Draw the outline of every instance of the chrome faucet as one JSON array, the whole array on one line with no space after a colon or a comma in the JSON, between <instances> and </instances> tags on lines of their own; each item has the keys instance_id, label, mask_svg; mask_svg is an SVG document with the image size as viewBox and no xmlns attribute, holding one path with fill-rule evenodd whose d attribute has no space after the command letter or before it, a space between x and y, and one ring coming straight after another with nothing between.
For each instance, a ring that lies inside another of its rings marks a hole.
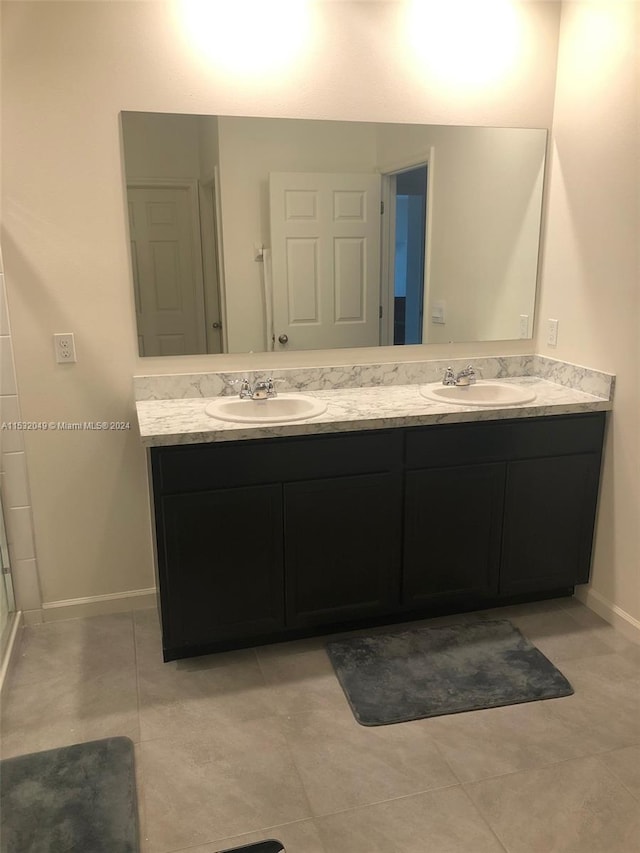
<instances>
[{"instance_id":1,"label":"chrome faucet","mask_svg":"<svg viewBox=\"0 0 640 853\"><path fill-rule=\"evenodd\" d=\"M465 368L459 372L456 378L456 384L461 385L474 384L477 379L476 371L472 364L468 364L466 368Z\"/></svg>"},{"instance_id":2,"label":"chrome faucet","mask_svg":"<svg viewBox=\"0 0 640 853\"><path fill-rule=\"evenodd\" d=\"M466 386L475 383L477 378L476 371L472 365L468 364L464 369L455 374L451 366L446 368L442 381L443 385L452 386Z\"/></svg>"},{"instance_id":3,"label":"chrome faucet","mask_svg":"<svg viewBox=\"0 0 640 853\"><path fill-rule=\"evenodd\" d=\"M252 385L246 377L240 381L240 388L239 395L241 399L264 400L277 396L274 380L270 377L265 380L258 380Z\"/></svg>"}]
</instances>

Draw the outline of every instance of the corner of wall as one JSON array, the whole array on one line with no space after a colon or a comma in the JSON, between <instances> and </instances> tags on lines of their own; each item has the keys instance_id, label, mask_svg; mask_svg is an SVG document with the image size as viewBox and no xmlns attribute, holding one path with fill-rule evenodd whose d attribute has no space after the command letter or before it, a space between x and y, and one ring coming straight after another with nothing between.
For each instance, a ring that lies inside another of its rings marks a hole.
<instances>
[{"instance_id":1,"label":"corner of wall","mask_svg":"<svg viewBox=\"0 0 640 853\"><path fill-rule=\"evenodd\" d=\"M0 510L4 514L16 607L20 610L30 610L41 607L40 586L37 567L26 453L21 425L20 405L14 365L13 349L4 278L0 261L0 497Z\"/></svg>"}]
</instances>

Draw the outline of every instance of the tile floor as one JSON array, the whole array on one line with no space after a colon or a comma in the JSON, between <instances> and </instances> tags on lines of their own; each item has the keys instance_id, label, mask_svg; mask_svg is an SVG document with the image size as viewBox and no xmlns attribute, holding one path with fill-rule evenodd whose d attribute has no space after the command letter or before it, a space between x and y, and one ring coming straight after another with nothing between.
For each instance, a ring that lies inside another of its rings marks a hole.
<instances>
[{"instance_id":1,"label":"tile floor","mask_svg":"<svg viewBox=\"0 0 640 853\"><path fill-rule=\"evenodd\" d=\"M7 756L114 735L127 735L135 742L143 853L210 853L268 837L279 837L289 853L610 853L636 853L640 848L640 647L629 642L575 600L564 599L430 621L442 623L477 618L509 618L567 675L576 692L570 697L374 728L356 724L323 650L324 637L165 664L161 662L159 628L155 612L148 611L45 624L25 629L21 653L2 711L2 756Z\"/></svg>"}]
</instances>

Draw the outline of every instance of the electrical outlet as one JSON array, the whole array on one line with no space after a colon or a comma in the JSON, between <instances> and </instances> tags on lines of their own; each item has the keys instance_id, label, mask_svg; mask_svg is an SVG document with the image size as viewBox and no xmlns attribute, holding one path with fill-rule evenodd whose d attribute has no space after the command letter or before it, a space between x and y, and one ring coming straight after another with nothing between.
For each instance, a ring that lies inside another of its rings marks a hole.
<instances>
[{"instance_id":1,"label":"electrical outlet","mask_svg":"<svg viewBox=\"0 0 640 853\"><path fill-rule=\"evenodd\" d=\"M54 343L56 363L74 363L77 361L75 348L74 337L73 333L56 333L54 336Z\"/></svg>"},{"instance_id":2,"label":"electrical outlet","mask_svg":"<svg viewBox=\"0 0 640 853\"><path fill-rule=\"evenodd\" d=\"M530 337L529 332L529 315L525 314L521 314L519 317L519 337L522 339L527 339Z\"/></svg>"},{"instance_id":3,"label":"electrical outlet","mask_svg":"<svg viewBox=\"0 0 640 853\"><path fill-rule=\"evenodd\" d=\"M557 347L558 333L558 319L549 319L547 329L547 345L553 347Z\"/></svg>"}]
</instances>

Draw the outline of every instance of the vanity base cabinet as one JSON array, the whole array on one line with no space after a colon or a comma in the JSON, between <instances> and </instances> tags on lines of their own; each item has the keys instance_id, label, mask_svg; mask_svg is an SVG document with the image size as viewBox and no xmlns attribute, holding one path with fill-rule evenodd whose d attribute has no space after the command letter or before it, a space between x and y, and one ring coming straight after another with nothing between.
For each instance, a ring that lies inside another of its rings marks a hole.
<instances>
[{"instance_id":1,"label":"vanity base cabinet","mask_svg":"<svg viewBox=\"0 0 640 853\"><path fill-rule=\"evenodd\" d=\"M163 645L175 656L180 656L179 650L205 645L213 639L229 641L272 634L284 628L281 490L279 486L267 485L163 496L156 508L163 534L158 546L163 625Z\"/></svg>"},{"instance_id":2,"label":"vanity base cabinet","mask_svg":"<svg viewBox=\"0 0 640 853\"><path fill-rule=\"evenodd\" d=\"M328 624L392 611L398 607L399 591L401 511L400 473L385 472L288 484L284 488L286 592L287 626L298 627Z\"/></svg>"},{"instance_id":3,"label":"vanity base cabinet","mask_svg":"<svg viewBox=\"0 0 640 853\"><path fill-rule=\"evenodd\" d=\"M523 593L548 588L552 585L568 586L589 581L592 538L596 507L601 456L595 452L561 457L539 458L513 462L508 465L500 583L500 594Z\"/></svg>"},{"instance_id":4,"label":"vanity base cabinet","mask_svg":"<svg viewBox=\"0 0 640 853\"><path fill-rule=\"evenodd\" d=\"M605 420L604 412L575 415L466 423L348 433L152 448L150 453L156 536L157 569L165 660L317 633L566 594L588 580Z\"/></svg>"},{"instance_id":5,"label":"vanity base cabinet","mask_svg":"<svg viewBox=\"0 0 640 853\"><path fill-rule=\"evenodd\" d=\"M153 448L150 454L155 511L157 566L165 660L221 649L285 638L295 631L307 631L314 626L344 623L389 614L398 609L402 511L401 486L402 430Z\"/></svg>"},{"instance_id":6,"label":"vanity base cabinet","mask_svg":"<svg viewBox=\"0 0 640 853\"><path fill-rule=\"evenodd\" d=\"M402 600L405 607L416 608L432 603L454 602L462 598L474 597L480 600L497 596L505 473L505 463L486 464L407 471L405 484L404 566L402 580Z\"/></svg>"}]
</instances>

